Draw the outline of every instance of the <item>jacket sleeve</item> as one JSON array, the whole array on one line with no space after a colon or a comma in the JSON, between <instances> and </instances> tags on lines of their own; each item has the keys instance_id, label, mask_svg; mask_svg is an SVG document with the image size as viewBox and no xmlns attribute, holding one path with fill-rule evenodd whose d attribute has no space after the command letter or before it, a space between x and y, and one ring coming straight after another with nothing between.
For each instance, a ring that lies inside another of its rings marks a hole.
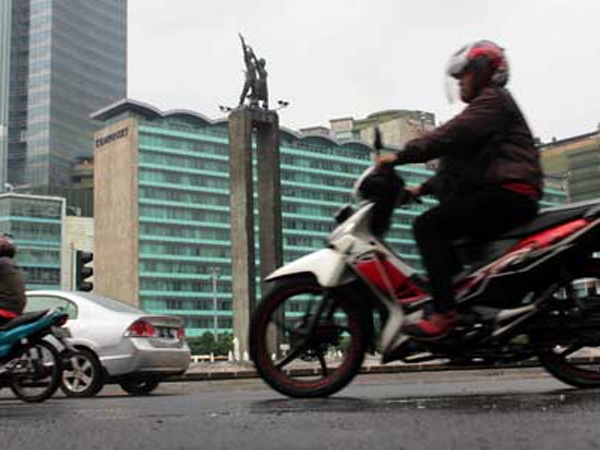
<instances>
[{"instance_id":1,"label":"jacket sleeve","mask_svg":"<svg viewBox=\"0 0 600 450\"><path fill-rule=\"evenodd\" d=\"M439 191L440 178L439 174L435 174L421 184L421 195L427 195L434 194Z\"/></svg>"},{"instance_id":2,"label":"jacket sleeve","mask_svg":"<svg viewBox=\"0 0 600 450\"><path fill-rule=\"evenodd\" d=\"M477 151L490 139L503 131L507 116L504 96L501 90L497 88L487 88L477 97L458 115L443 125L419 138L413 139L407 142L404 149L397 154L397 163L400 164L425 162L443 156L461 153L467 156L471 152Z\"/></svg>"}]
</instances>

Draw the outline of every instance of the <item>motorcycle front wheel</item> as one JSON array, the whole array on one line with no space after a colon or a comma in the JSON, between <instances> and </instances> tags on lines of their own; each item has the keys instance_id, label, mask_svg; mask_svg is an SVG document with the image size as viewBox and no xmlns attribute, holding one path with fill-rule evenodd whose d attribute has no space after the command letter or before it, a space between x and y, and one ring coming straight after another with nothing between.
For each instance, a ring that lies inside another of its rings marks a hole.
<instances>
[{"instance_id":1,"label":"motorcycle front wheel","mask_svg":"<svg viewBox=\"0 0 600 450\"><path fill-rule=\"evenodd\" d=\"M10 388L16 397L26 402L41 402L52 396L58 388L61 382L62 370L61 360L57 349L51 344L46 341L40 340L29 345L22 354L22 355L11 362L12 366L10 370L9 379Z\"/></svg>"},{"instance_id":2,"label":"motorcycle front wheel","mask_svg":"<svg viewBox=\"0 0 600 450\"><path fill-rule=\"evenodd\" d=\"M337 392L346 386L360 370L368 344L368 336L355 308L342 298L340 292L323 289L312 276L294 276L275 281L263 297L252 317L249 340L250 354L259 375L272 388L289 397L302 398L326 397Z\"/></svg>"}]
</instances>

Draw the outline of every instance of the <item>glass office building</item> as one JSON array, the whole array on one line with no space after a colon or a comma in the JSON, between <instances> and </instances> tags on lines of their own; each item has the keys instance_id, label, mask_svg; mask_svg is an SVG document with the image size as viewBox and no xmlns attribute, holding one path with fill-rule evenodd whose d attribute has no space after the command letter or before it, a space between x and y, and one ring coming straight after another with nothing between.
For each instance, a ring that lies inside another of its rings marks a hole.
<instances>
[{"instance_id":1,"label":"glass office building","mask_svg":"<svg viewBox=\"0 0 600 450\"><path fill-rule=\"evenodd\" d=\"M173 314L185 317L188 336L214 331L216 318L218 332L231 331L232 317L229 208L229 153L228 124L226 120L213 121L200 114L187 111L161 111L151 106L131 101L121 101L93 114L107 127L96 134L95 170L102 171L104 165L116 163L114 158L129 152L132 170L127 169L133 183L124 182L125 189L131 189L138 213L128 228L136 231L137 247L136 260L128 264L120 255L107 270L119 271L119 264L137 265L139 296L129 300L149 312ZM284 261L292 260L322 247L334 226L333 216L340 207L351 200L351 191L354 181L372 162L371 148L360 141L338 141L322 136L304 136L281 128L280 138ZM420 259L412 234L412 219L434 204L433 200L425 199L424 203L397 210L392 231L385 240L410 264L420 269ZM420 183L433 173L420 164L398 168L409 186ZM104 189L99 183L106 181L113 190L114 185L103 171L102 177L97 177L96 191L101 197ZM561 193L557 190L550 202L560 202ZM96 275L111 278L110 274L96 270ZM95 212L112 217L118 212ZM95 260L99 262L98 245Z\"/></svg>"},{"instance_id":2,"label":"glass office building","mask_svg":"<svg viewBox=\"0 0 600 450\"><path fill-rule=\"evenodd\" d=\"M17 248L16 261L25 271L27 289L58 289L60 285L61 259L61 251L65 202L64 198L38 196L10 193L0 194L0 233L10 234Z\"/></svg>"},{"instance_id":3,"label":"glass office building","mask_svg":"<svg viewBox=\"0 0 600 450\"><path fill-rule=\"evenodd\" d=\"M3 167L8 167L0 186L7 182L14 186L33 188L48 186L68 186L70 166L81 156L92 156L92 136L94 128L88 116L95 110L126 95L126 0L5 0L0 3L0 155Z\"/></svg>"},{"instance_id":4,"label":"glass office building","mask_svg":"<svg viewBox=\"0 0 600 450\"><path fill-rule=\"evenodd\" d=\"M9 98L9 82L10 60L10 54L11 6L10 2L4 1L0 3L0 186L4 186L6 179L6 164L8 140L8 101L4 100Z\"/></svg>"},{"instance_id":5,"label":"glass office building","mask_svg":"<svg viewBox=\"0 0 600 450\"><path fill-rule=\"evenodd\" d=\"M111 144L118 142L118 135L131 139L137 181L135 187L139 217L132 227L138 230L138 256L139 298L133 301L147 311L185 316L188 335L194 335L213 330L216 312L219 333L232 329L229 205L229 156L228 124L226 120L213 121L197 113L182 111L162 112L150 106L131 101L122 101L95 114L96 119L104 122L111 129L120 130L102 138L103 130L96 135L97 152L109 152ZM283 128L280 132L284 258L288 261L320 248L334 226L333 214L345 203L351 200L350 194L354 181L371 163L371 148L359 141L340 142L321 136L302 136ZM426 204L398 211L393 231L388 238L389 243L409 262L419 266L419 258L411 235L411 221ZM408 183L418 183L430 175L430 171L420 166L401 168ZM116 123L126 119L134 119L135 126L126 129ZM103 162L96 158L95 169Z\"/></svg>"}]
</instances>

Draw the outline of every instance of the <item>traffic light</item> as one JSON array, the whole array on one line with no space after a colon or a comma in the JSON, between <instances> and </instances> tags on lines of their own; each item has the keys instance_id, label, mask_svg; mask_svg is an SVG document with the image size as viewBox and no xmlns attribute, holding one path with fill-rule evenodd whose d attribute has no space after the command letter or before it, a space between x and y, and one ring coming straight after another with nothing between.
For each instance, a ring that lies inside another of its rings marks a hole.
<instances>
[{"instance_id":1,"label":"traffic light","mask_svg":"<svg viewBox=\"0 0 600 450\"><path fill-rule=\"evenodd\" d=\"M93 260L93 253L79 250L76 250L76 290L81 291L89 292L93 290L93 283L90 281L85 281L93 276L93 268L85 265L89 263Z\"/></svg>"}]
</instances>

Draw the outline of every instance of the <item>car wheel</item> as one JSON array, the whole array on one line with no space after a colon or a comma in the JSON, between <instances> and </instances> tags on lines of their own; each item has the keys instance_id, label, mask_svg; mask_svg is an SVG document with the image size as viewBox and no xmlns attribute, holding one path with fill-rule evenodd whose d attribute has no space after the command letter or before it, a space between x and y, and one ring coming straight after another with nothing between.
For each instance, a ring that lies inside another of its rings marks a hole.
<instances>
[{"instance_id":1,"label":"car wheel","mask_svg":"<svg viewBox=\"0 0 600 450\"><path fill-rule=\"evenodd\" d=\"M120 385L123 390L132 395L148 395L156 389L160 383L160 379L154 378L133 378L121 382Z\"/></svg>"},{"instance_id":2,"label":"car wheel","mask_svg":"<svg viewBox=\"0 0 600 450\"><path fill-rule=\"evenodd\" d=\"M104 387L104 377L101 365L96 355L91 351L83 348L79 348L77 353L70 357L66 362L66 366L63 371L61 385L61 389L66 396L71 397L91 397L96 395Z\"/></svg>"}]
</instances>

